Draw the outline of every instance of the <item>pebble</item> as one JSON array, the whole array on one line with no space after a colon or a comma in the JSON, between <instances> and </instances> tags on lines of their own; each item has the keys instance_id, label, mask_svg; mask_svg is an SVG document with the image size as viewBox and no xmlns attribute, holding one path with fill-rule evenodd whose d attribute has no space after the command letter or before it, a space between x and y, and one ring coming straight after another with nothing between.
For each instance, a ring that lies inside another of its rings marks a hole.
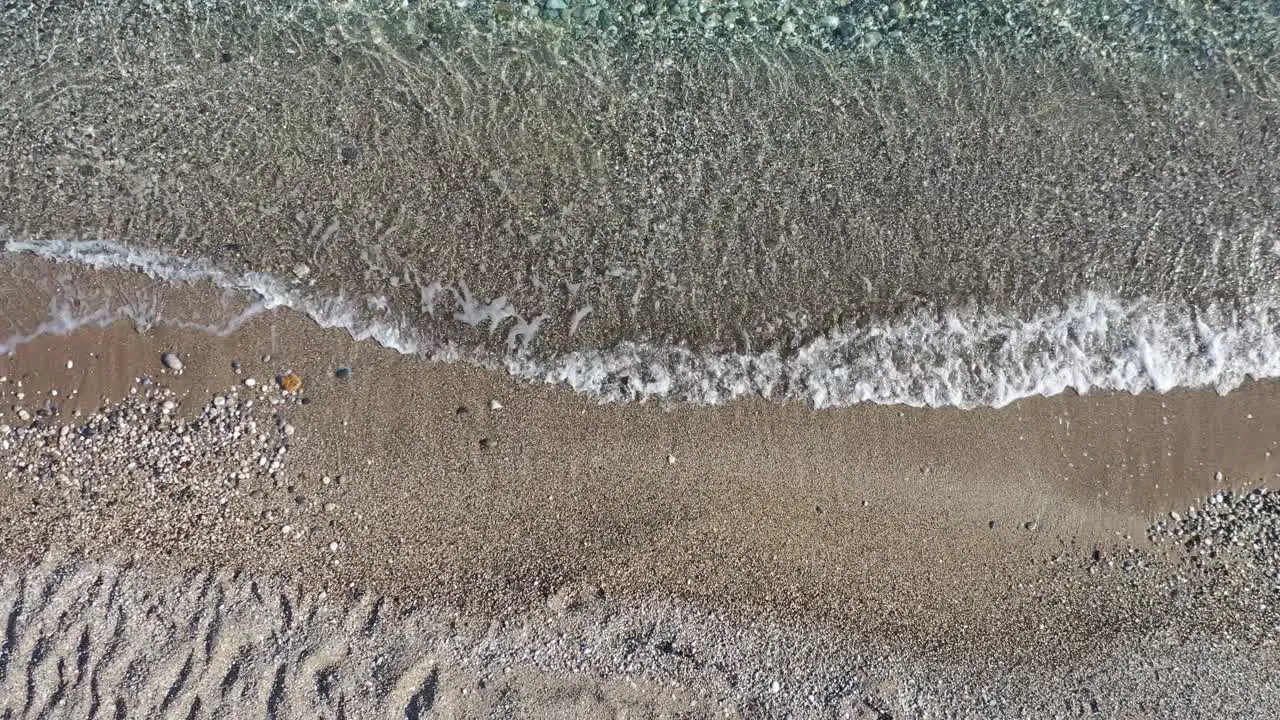
<instances>
[{"instance_id":1,"label":"pebble","mask_svg":"<svg viewBox=\"0 0 1280 720\"><path fill-rule=\"evenodd\" d=\"M283 429L285 436L291 436L295 434L295 428L290 424L286 424Z\"/></svg>"},{"instance_id":2,"label":"pebble","mask_svg":"<svg viewBox=\"0 0 1280 720\"><path fill-rule=\"evenodd\" d=\"M252 388L256 386L257 382L255 378L246 378L242 383L247 387Z\"/></svg>"},{"instance_id":3,"label":"pebble","mask_svg":"<svg viewBox=\"0 0 1280 720\"><path fill-rule=\"evenodd\" d=\"M336 503L332 502L326 502L323 506L324 512L328 513L332 513L336 511L337 507Z\"/></svg>"},{"instance_id":4,"label":"pebble","mask_svg":"<svg viewBox=\"0 0 1280 720\"><path fill-rule=\"evenodd\" d=\"M74 362L71 360L67 360L66 363L66 368L69 369L73 369L74 367Z\"/></svg>"},{"instance_id":5,"label":"pebble","mask_svg":"<svg viewBox=\"0 0 1280 720\"><path fill-rule=\"evenodd\" d=\"M490 410L495 412L503 409L503 405L497 400L495 399L490 401L489 408Z\"/></svg>"},{"instance_id":6,"label":"pebble","mask_svg":"<svg viewBox=\"0 0 1280 720\"><path fill-rule=\"evenodd\" d=\"M225 406L226 402L226 398L222 395L215 395L212 400L215 407L221 407Z\"/></svg>"},{"instance_id":7,"label":"pebble","mask_svg":"<svg viewBox=\"0 0 1280 720\"><path fill-rule=\"evenodd\" d=\"M302 380L300 376L292 372L283 375L278 378L278 383L281 389L289 393L298 393L302 388Z\"/></svg>"},{"instance_id":8,"label":"pebble","mask_svg":"<svg viewBox=\"0 0 1280 720\"><path fill-rule=\"evenodd\" d=\"M1035 521L1028 521L1024 523L1024 528L1029 531L1034 531L1038 529L1038 523Z\"/></svg>"},{"instance_id":9,"label":"pebble","mask_svg":"<svg viewBox=\"0 0 1280 720\"><path fill-rule=\"evenodd\" d=\"M170 399L171 400L165 400L162 404L162 411L167 414L173 411L177 406L176 402Z\"/></svg>"},{"instance_id":10,"label":"pebble","mask_svg":"<svg viewBox=\"0 0 1280 720\"><path fill-rule=\"evenodd\" d=\"M184 367L183 363L176 353L167 352L162 355L162 364L169 369L176 371L181 371Z\"/></svg>"},{"instance_id":11,"label":"pebble","mask_svg":"<svg viewBox=\"0 0 1280 720\"><path fill-rule=\"evenodd\" d=\"M302 279L308 276L310 272L309 266L304 263L298 263L293 266L292 271L297 278Z\"/></svg>"},{"instance_id":12,"label":"pebble","mask_svg":"<svg viewBox=\"0 0 1280 720\"><path fill-rule=\"evenodd\" d=\"M668 454L667 459L668 464L673 465L677 462L676 457L673 455L669 455Z\"/></svg>"},{"instance_id":13,"label":"pebble","mask_svg":"<svg viewBox=\"0 0 1280 720\"><path fill-rule=\"evenodd\" d=\"M479 444L482 449L487 450L493 449L498 444L496 439L486 437L481 439Z\"/></svg>"},{"instance_id":14,"label":"pebble","mask_svg":"<svg viewBox=\"0 0 1280 720\"><path fill-rule=\"evenodd\" d=\"M329 548L330 552L337 552L339 546L338 542L335 541L330 543Z\"/></svg>"},{"instance_id":15,"label":"pebble","mask_svg":"<svg viewBox=\"0 0 1280 720\"><path fill-rule=\"evenodd\" d=\"M350 378L352 373L351 369L347 367L339 367L334 371L335 378L339 380L346 380Z\"/></svg>"}]
</instances>

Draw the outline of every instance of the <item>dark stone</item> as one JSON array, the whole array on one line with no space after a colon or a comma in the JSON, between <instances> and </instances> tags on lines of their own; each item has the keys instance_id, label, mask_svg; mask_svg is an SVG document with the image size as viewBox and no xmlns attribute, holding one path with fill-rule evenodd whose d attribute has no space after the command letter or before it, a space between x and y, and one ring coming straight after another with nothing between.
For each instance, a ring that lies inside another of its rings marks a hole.
<instances>
[{"instance_id":1,"label":"dark stone","mask_svg":"<svg viewBox=\"0 0 1280 720\"><path fill-rule=\"evenodd\" d=\"M358 148L354 146L347 146L342 148L341 155L344 163L350 164L358 159L360 152Z\"/></svg>"},{"instance_id":2,"label":"dark stone","mask_svg":"<svg viewBox=\"0 0 1280 720\"><path fill-rule=\"evenodd\" d=\"M225 51L221 53L221 62L228 63L232 62L233 58L232 54Z\"/></svg>"},{"instance_id":3,"label":"dark stone","mask_svg":"<svg viewBox=\"0 0 1280 720\"><path fill-rule=\"evenodd\" d=\"M335 378L339 380L346 380L350 378L352 373L351 369L347 367L339 367L334 371Z\"/></svg>"},{"instance_id":4,"label":"dark stone","mask_svg":"<svg viewBox=\"0 0 1280 720\"><path fill-rule=\"evenodd\" d=\"M455 411L456 416L461 417L466 415L469 413L469 409L465 406L458 406Z\"/></svg>"},{"instance_id":5,"label":"dark stone","mask_svg":"<svg viewBox=\"0 0 1280 720\"><path fill-rule=\"evenodd\" d=\"M497 445L497 440L493 438L481 438L479 445L480 444L481 449L488 450L495 448Z\"/></svg>"}]
</instances>

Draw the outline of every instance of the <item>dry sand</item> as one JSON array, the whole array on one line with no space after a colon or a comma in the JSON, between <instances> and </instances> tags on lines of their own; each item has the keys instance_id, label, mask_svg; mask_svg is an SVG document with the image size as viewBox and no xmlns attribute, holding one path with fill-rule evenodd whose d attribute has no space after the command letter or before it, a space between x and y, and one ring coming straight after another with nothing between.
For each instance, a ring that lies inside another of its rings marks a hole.
<instances>
[{"instance_id":1,"label":"dry sand","mask_svg":"<svg viewBox=\"0 0 1280 720\"><path fill-rule=\"evenodd\" d=\"M142 334L123 324L34 340L0 361L3 424L48 426L1 451L4 574L0 596L8 621L0 657L0 703L15 717L647 717L703 716L926 717L1266 717L1280 699L1272 596L1237 591L1187 567L1179 547L1151 546L1143 533L1154 521L1222 489L1274 484L1280 383L1253 383L1223 398L1209 392L1035 399L1001 409L962 412L869 406L825 412L759 401L714 408L663 405L601 406L556 387L526 385L476 368L427 364L318 328L298 316L272 313L225 337L165 328ZM127 433L92 413L124 401L137 409ZM139 484L127 462L154 463L168 451L176 459ZM290 370L305 379L301 393L282 394L273 379ZM58 414L21 422L15 411L47 406ZM162 368L165 351L180 353L182 374ZM219 475L242 461L249 472L231 482ZM170 388L178 404L170 416L157 408ZM102 433L86 440L78 428L96 422ZM283 464L274 476L258 455ZM232 438L251 419L259 430Z\"/></svg>"}]
</instances>

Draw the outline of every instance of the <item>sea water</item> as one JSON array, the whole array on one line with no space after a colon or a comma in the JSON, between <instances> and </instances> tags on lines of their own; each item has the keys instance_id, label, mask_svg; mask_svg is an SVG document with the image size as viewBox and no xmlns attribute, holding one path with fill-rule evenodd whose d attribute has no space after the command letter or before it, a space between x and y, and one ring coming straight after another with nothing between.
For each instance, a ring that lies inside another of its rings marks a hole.
<instances>
[{"instance_id":1,"label":"sea water","mask_svg":"<svg viewBox=\"0 0 1280 720\"><path fill-rule=\"evenodd\" d=\"M291 308L364 339L441 362L475 362L615 401L652 397L711 404L750 395L836 407L859 402L976 407L1067 390L1163 391L1182 386L1227 389L1280 372L1276 309L1280 301L1280 149L1274 9L1259 2L1197 8L1150 2L1038 4L1006 2L792 3L336 3L308 0L296 4L119 2L77 8L47 3L11 4L0 21L3 132L0 225L10 261L37 257L172 282L206 282L244 296L233 315L208 325L225 329L264 309ZM119 303L26 325L2 346L7 351L37 328L62 331L123 313Z\"/></svg>"}]
</instances>

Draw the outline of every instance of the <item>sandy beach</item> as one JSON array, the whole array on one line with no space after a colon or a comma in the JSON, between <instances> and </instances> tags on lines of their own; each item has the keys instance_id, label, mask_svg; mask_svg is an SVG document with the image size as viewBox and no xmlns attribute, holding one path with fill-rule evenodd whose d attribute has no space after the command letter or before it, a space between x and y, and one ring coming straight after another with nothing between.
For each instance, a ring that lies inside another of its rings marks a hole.
<instances>
[{"instance_id":1,"label":"sandy beach","mask_svg":"<svg viewBox=\"0 0 1280 720\"><path fill-rule=\"evenodd\" d=\"M1030 716L1072 716L1071 702L1112 717L1260 716L1276 658L1270 582L1241 591L1253 567L1225 586L1218 571L1191 567L1178 543L1151 544L1147 528L1220 492L1274 484L1278 384L1260 381L1227 396L1201 391L1031 399L997 410L955 411L866 406L831 412L760 402L715 409L673 405L600 405L553 386L529 385L474 368L431 364L363 344L294 315L273 312L222 338L189 331L112 326L35 340L0 361L7 432L3 540L10 633L7 661L36 678L7 707L30 714L54 701L121 703L131 714L200 704L261 715L287 701L294 715L373 717L414 707L447 716L484 716L513 701L512 717L560 714L670 716L801 714L880 717L1003 716L1008 710L982 705L1022 687ZM170 469L190 491L113 478L179 437L187 438ZM192 608L186 629L170 619L149 630L109 630L89 620L92 613L143 613L179 600ZM96 674L120 671L119 646L140 655L125 668L163 691L134 694ZM350 673L377 673L379 652L417 659L362 691ZM1237 696L1220 691L1223 676L1258 678ZM299 393L284 393L276 380L289 372L303 379ZM327 633L332 623L365 624L356 649L351 631ZM229 607L242 614L234 631L220 619ZM181 357L180 374L163 366L166 351ZM1169 694L1164 677L1182 678L1183 690ZM321 693L325 672L339 684ZM125 404L122 427L110 414Z\"/></svg>"},{"instance_id":2,"label":"sandy beach","mask_svg":"<svg viewBox=\"0 0 1280 720\"><path fill-rule=\"evenodd\" d=\"M1280 45L1274 4L1122 0L836 3L819 0L546 0L294 1L16 0L0 8L0 714L10 718L460 718L1259 719L1280 716L1280 194Z\"/></svg>"}]
</instances>

